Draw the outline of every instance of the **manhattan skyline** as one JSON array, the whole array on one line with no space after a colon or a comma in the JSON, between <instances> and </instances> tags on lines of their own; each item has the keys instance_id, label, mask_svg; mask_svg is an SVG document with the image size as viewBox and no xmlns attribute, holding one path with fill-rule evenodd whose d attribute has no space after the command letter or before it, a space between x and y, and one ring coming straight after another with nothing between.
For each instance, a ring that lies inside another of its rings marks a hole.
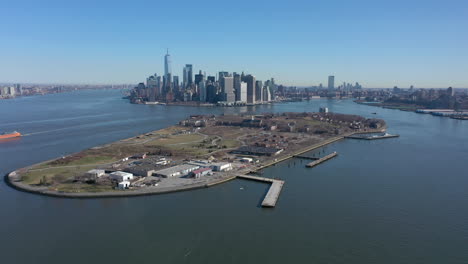
<instances>
[{"instance_id":1,"label":"manhattan skyline","mask_svg":"<svg viewBox=\"0 0 468 264\"><path fill-rule=\"evenodd\" d=\"M0 82L43 83L136 83L149 74L164 72L163 58L168 47L171 57L173 75L182 76L182 69L187 64L193 64L194 73L201 69L211 75L222 69L256 73L257 78L266 80L272 76L280 83L287 85L306 86L326 84L328 75L336 76L335 82L357 81L370 88L404 87L445 88L450 86L460 88L468 88L468 58L466 29L468 4L462 1L414 1L410 3L396 1L386 4L369 1L317 1L313 3L302 1L291 1L286 4L268 2L254 3L241 1L227 11L215 1L187 2L182 10L172 3L153 3L111 4L105 1L95 4L90 1L71 3L46 1L41 3L9 3L5 10L5 23L0 24L0 34L4 40L0 45ZM148 15L147 10L155 10L154 14Z\"/></svg>"}]
</instances>

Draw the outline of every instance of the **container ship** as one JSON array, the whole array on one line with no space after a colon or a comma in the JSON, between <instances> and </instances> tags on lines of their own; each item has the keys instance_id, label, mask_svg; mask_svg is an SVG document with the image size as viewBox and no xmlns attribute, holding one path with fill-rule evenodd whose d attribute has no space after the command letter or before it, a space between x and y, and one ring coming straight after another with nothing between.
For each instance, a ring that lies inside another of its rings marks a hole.
<instances>
[{"instance_id":1,"label":"container ship","mask_svg":"<svg viewBox=\"0 0 468 264\"><path fill-rule=\"evenodd\" d=\"M4 139L8 139L12 138L21 137L21 133L20 133L16 131L8 133L1 133L0 136L0 140Z\"/></svg>"}]
</instances>

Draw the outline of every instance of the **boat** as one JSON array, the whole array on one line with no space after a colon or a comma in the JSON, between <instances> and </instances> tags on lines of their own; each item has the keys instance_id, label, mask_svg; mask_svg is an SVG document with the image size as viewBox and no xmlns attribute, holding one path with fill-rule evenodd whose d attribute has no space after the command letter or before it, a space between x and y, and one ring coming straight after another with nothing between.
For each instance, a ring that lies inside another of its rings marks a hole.
<instances>
[{"instance_id":1,"label":"boat","mask_svg":"<svg viewBox=\"0 0 468 264\"><path fill-rule=\"evenodd\" d=\"M15 132L5 133L0 134L0 140L3 139L7 139L12 138L21 137L21 133L17 132L18 131L13 131Z\"/></svg>"}]
</instances>

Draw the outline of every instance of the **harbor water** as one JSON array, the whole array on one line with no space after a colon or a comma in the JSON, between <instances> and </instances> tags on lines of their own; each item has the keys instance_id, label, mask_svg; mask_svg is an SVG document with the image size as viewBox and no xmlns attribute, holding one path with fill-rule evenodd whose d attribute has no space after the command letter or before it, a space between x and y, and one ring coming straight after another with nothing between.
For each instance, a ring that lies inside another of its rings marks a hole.
<instances>
[{"instance_id":1,"label":"harbor water","mask_svg":"<svg viewBox=\"0 0 468 264\"><path fill-rule=\"evenodd\" d=\"M392 263L468 263L468 121L459 120L356 104L351 100L331 100L321 99L299 102L234 108L194 107L154 105L134 105L123 99L121 90L88 90L0 101L0 131L20 131L24 137L0 142L0 175L35 163L172 125L191 114L205 114L318 111L319 107L327 107L333 112L381 118L387 122L389 134L400 134L398 138L370 141L346 139L309 153L324 155L337 151L338 156L313 168L304 167L310 160L295 158L265 169L263 175L286 181L275 208L262 208L260 204L269 188L268 184L238 179L212 188L169 194L142 197L95 199L72 199L48 197L18 191L0 182L0 261L7 264L38 263L270 263Z\"/></svg>"}]
</instances>

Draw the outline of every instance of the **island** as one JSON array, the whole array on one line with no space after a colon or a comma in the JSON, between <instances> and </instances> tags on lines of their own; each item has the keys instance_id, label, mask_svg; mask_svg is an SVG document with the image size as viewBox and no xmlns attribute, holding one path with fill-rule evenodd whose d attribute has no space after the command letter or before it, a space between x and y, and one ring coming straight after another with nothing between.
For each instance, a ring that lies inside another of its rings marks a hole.
<instances>
[{"instance_id":1,"label":"island","mask_svg":"<svg viewBox=\"0 0 468 264\"><path fill-rule=\"evenodd\" d=\"M355 134L386 131L386 123L380 119L370 119L359 116L325 112L315 113L267 113L256 115L194 115L169 127L112 143L91 148L83 151L16 170L6 176L7 183L20 190L47 195L65 197L109 197L157 194L210 187L236 178L257 173L264 168Z\"/></svg>"}]
</instances>

